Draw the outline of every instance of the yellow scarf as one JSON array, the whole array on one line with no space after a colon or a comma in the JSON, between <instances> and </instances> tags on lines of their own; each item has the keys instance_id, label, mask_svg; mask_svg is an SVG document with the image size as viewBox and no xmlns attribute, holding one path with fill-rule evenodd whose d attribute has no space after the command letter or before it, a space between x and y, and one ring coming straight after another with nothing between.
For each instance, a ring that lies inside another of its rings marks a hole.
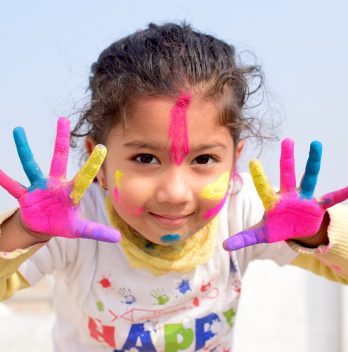
<instances>
[{"instance_id":1,"label":"yellow scarf","mask_svg":"<svg viewBox=\"0 0 348 352\"><path fill-rule=\"evenodd\" d=\"M159 276L172 271L186 273L194 269L197 265L206 263L213 255L215 251L216 244L217 216L204 227L184 242L180 244L171 246L163 246L152 243L145 239L120 218L114 209L108 197L106 197L106 208L112 226L120 231L122 236L120 243L132 267L137 268L146 268L154 274Z\"/></svg>"}]
</instances>

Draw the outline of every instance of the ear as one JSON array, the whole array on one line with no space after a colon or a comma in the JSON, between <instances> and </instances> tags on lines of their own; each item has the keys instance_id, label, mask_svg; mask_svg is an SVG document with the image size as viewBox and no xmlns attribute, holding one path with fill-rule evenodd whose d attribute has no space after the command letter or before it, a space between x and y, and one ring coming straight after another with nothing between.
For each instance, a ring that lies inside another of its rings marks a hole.
<instances>
[{"instance_id":1,"label":"ear","mask_svg":"<svg viewBox=\"0 0 348 352\"><path fill-rule=\"evenodd\" d=\"M237 160L239 159L244 148L245 143L244 140L241 140L238 144L236 148L235 155L235 161L239 161Z\"/></svg>"},{"instance_id":2,"label":"ear","mask_svg":"<svg viewBox=\"0 0 348 352\"><path fill-rule=\"evenodd\" d=\"M92 137L88 136L85 139L85 148L87 152L90 155L91 154L93 150L96 145L96 143Z\"/></svg>"},{"instance_id":3,"label":"ear","mask_svg":"<svg viewBox=\"0 0 348 352\"><path fill-rule=\"evenodd\" d=\"M102 165L96 177L101 188L105 190L107 190L107 187L105 173L103 165ZM88 154L89 155L90 155L97 144L93 138L89 136L87 136L85 140L85 148Z\"/></svg>"}]
</instances>

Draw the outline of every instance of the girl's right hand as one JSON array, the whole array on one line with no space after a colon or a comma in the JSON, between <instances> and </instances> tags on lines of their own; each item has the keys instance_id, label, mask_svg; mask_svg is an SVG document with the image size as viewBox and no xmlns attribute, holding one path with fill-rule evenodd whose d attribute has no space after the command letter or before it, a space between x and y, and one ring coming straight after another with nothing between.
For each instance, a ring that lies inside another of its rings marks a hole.
<instances>
[{"instance_id":1,"label":"girl's right hand","mask_svg":"<svg viewBox=\"0 0 348 352\"><path fill-rule=\"evenodd\" d=\"M21 163L31 185L27 188L12 179L0 169L0 185L19 201L20 209L20 218L24 228L32 232L49 236L57 236L69 238L85 238L108 242L118 242L121 234L113 228L84 219L80 215L79 203L83 195L97 174L106 155L106 148L102 145L97 145L87 161L74 178L68 182L66 174L69 151L70 131L70 121L65 118L59 118L57 125L57 132L54 151L49 175L46 179L34 159L27 140L24 129L20 127L14 128L14 138Z\"/></svg>"}]
</instances>

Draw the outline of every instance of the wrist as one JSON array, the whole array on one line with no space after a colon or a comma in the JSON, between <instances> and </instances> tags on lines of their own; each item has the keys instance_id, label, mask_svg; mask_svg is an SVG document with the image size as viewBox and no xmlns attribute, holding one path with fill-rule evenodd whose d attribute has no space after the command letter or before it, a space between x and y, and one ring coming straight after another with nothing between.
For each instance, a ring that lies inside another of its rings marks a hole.
<instances>
[{"instance_id":1,"label":"wrist","mask_svg":"<svg viewBox=\"0 0 348 352\"><path fill-rule=\"evenodd\" d=\"M315 235L306 237L292 238L293 241L305 247L311 248L315 248L321 245L327 245L329 244L329 240L327 231L330 220L329 216L327 212L325 212L321 225L318 231Z\"/></svg>"},{"instance_id":2,"label":"wrist","mask_svg":"<svg viewBox=\"0 0 348 352\"><path fill-rule=\"evenodd\" d=\"M16 210L15 216L17 216L18 222L22 230L26 232L30 237L32 237L35 242L34 244L38 243L45 242L49 239L49 236L31 231L23 221L20 212L20 210L18 210L17 212Z\"/></svg>"},{"instance_id":3,"label":"wrist","mask_svg":"<svg viewBox=\"0 0 348 352\"><path fill-rule=\"evenodd\" d=\"M18 249L25 249L33 245L45 242L50 238L44 235L34 233L25 227L20 218L20 214L18 209L2 222L0 231L0 251L5 252L11 252Z\"/></svg>"}]
</instances>

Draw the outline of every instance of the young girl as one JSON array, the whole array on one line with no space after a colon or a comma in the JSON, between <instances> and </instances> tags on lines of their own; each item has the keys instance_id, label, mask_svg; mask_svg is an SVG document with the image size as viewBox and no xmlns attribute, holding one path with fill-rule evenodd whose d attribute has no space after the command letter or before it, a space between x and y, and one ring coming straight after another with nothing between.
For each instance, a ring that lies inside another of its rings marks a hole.
<instances>
[{"instance_id":1,"label":"young girl","mask_svg":"<svg viewBox=\"0 0 348 352\"><path fill-rule=\"evenodd\" d=\"M55 351L230 351L234 320L241 291L241 278L251 260L263 258L273 259L280 265L292 263L342 283L348 283L348 209L341 205L332 206L348 198L348 188L327 194L318 200L313 195L320 165L321 147L319 142L312 142L304 176L297 191L294 168L293 141L283 140L280 162L281 179L280 192L274 193L257 161L251 162L251 171L257 192L249 175L236 173L236 165L242 150L245 131L253 131L252 121L244 117L243 110L249 94L248 79L259 72L257 67L237 65L234 48L211 36L195 32L187 25L168 24L161 26L151 25L145 30L139 31L114 43L102 52L97 62L93 64L90 80L91 102L71 134L75 137L86 136L85 145L90 158L71 182L65 179L70 137L70 122L63 117L58 120L56 141L49 177L45 177L34 160L22 128L14 129L14 137L20 159L31 184L27 189L1 172L0 185L19 200L19 208L2 216L0 247L0 298L6 299L19 289L35 285L44 275L55 273L54 307L56 312L54 331Z\"/></svg>"}]
</instances>

